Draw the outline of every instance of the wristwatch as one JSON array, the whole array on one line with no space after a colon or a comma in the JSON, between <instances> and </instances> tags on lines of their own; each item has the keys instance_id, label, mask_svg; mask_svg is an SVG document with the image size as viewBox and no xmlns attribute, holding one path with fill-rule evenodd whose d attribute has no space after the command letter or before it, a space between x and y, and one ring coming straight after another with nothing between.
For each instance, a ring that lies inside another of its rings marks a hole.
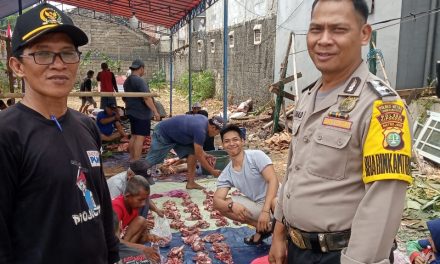
<instances>
[{"instance_id":1,"label":"wristwatch","mask_svg":"<svg viewBox=\"0 0 440 264\"><path fill-rule=\"evenodd\" d=\"M231 201L228 205L229 206L227 206L230 211L232 212L233 210L232 209L234 202Z\"/></svg>"}]
</instances>

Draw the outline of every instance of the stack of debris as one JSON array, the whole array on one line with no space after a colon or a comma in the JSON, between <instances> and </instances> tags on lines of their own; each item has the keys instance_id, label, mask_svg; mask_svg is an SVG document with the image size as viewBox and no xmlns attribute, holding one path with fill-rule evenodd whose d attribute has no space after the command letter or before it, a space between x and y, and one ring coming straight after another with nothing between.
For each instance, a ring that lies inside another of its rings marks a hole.
<instances>
[{"instance_id":1,"label":"stack of debris","mask_svg":"<svg viewBox=\"0 0 440 264\"><path fill-rule=\"evenodd\" d=\"M251 98L249 98L249 99L245 101L240 103L237 107L237 105L230 105L227 112L228 118L233 119L240 120L249 118L247 116L249 112L253 111L253 102ZM218 113L219 116L223 116L223 112L222 111Z\"/></svg>"},{"instance_id":2,"label":"stack of debris","mask_svg":"<svg viewBox=\"0 0 440 264\"><path fill-rule=\"evenodd\" d=\"M288 149L291 141L291 136L289 133L285 132L279 132L281 133L276 133L270 138L264 141L272 150L278 151Z\"/></svg>"}]
</instances>

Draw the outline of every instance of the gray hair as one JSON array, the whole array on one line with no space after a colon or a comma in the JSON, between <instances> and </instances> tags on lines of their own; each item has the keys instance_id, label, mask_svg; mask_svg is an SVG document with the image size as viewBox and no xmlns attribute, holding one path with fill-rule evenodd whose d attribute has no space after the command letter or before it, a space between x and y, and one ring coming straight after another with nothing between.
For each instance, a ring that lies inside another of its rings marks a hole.
<instances>
[{"instance_id":1,"label":"gray hair","mask_svg":"<svg viewBox=\"0 0 440 264\"><path fill-rule=\"evenodd\" d=\"M139 175L134 175L128 182L126 188L124 192L125 195L129 194L134 195L138 195L140 192L140 188L144 188L148 193L150 190L150 186L148 182L144 177Z\"/></svg>"}]
</instances>

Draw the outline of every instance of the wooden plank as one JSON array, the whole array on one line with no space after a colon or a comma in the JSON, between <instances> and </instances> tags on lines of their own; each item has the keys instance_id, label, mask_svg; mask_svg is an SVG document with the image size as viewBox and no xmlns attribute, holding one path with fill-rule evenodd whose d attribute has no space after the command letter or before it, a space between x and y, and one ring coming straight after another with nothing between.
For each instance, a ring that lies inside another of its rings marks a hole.
<instances>
[{"instance_id":1,"label":"wooden plank","mask_svg":"<svg viewBox=\"0 0 440 264\"><path fill-rule=\"evenodd\" d=\"M70 97L88 96L95 97L158 97L160 96L156 93L150 93L130 92L72 92L67 96ZM25 95L21 93L0 93L0 98L21 98Z\"/></svg>"},{"instance_id":2,"label":"wooden plank","mask_svg":"<svg viewBox=\"0 0 440 264\"><path fill-rule=\"evenodd\" d=\"M274 121L273 125L272 134L278 132L278 123L280 115L281 106L283 101L283 97L279 94L276 99L274 115ZM289 39L287 48L285 56L281 66L280 80L284 80L286 78L288 62L289 53L291 48L292 42L292 33L289 34ZM279 90L282 91L284 90L284 84L282 81L279 86Z\"/></svg>"},{"instance_id":3,"label":"wooden plank","mask_svg":"<svg viewBox=\"0 0 440 264\"><path fill-rule=\"evenodd\" d=\"M280 91L279 87L273 86L272 85L269 89L269 91L276 94L276 95L284 97L293 101L295 101L296 96L292 94L285 91Z\"/></svg>"},{"instance_id":4,"label":"wooden plank","mask_svg":"<svg viewBox=\"0 0 440 264\"><path fill-rule=\"evenodd\" d=\"M271 86L279 87L282 84L286 84L291 82L295 80L295 75L291 75L293 76L290 76L279 81L275 83L271 84ZM302 77L302 73L300 72L299 72L296 74L298 78L301 78Z\"/></svg>"}]
</instances>

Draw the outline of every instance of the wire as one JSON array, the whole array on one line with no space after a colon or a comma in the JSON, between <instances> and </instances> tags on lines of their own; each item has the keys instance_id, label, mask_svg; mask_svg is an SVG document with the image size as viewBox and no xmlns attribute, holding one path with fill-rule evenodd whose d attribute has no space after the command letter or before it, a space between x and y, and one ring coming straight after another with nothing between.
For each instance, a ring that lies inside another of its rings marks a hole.
<instances>
[{"instance_id":1,"label":"wire","mask_svg":"<svg viewBox=\"0 0 440 264\"><path fill-rule=\"evenodd\" d=\"M424 17L432 14L436 14L436 13L440 12L440 8L436 8L436 9L429 10L424 12L421 12L417 14L413 14L409 16L402 17L400 21L396 23L388 25L374 29L377 31L380 30L397 25L405 23L416 20L418 18ZM381 24L382 23L378 22L371 25ZM396 20L398 19L395 19L392 21ZM408 19L409 18L411 19Z\"/></svg>"},{"instance_id":2,"label":"wire","mask_svg":"<svg viewBox=\"0 0 440 264\"><path fill-rule=\"evenodd\" d=\"M436 8L436 9L429 10L420 12L416 14L414 14L410 13L409 15L402 17L391 19L381 21L371 24L372 26L376 25L390 22L398 20L403 20L407 18L411 18L416 19L418 15L427 14L434 13L440 11L440 8Z\"/></svg>"}]
</instances>

